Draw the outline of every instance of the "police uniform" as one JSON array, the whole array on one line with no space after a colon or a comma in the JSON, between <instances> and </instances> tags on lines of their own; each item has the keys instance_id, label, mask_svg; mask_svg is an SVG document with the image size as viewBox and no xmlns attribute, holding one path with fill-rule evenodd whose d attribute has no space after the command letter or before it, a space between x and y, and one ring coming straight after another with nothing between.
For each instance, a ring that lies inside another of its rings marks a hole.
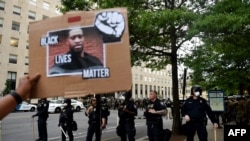
<instances>
[{"instance_id":1,"label":"police uniform","mask_svg":"<svg viewBox=\"0 0 250 141\"><path fill-rule=\"evenodd\" d=\"M38 127L39 139L36 140L38 141L47 141L47 126L46 128L47 122L46 124L47 120L48 116L49 118L48 110L49 106L49 102L45 99L41 99L41 101L40 99L37 107L37 113L31 117L39 116L38 117Z\"/></svg>"},{"instance_id":2,"label":"police uniform","mask_svg":"<svg viewBox=\"0 0 250 141\"><path fill-rule=\"evenodd\" d=\"M85 112L85 115L89 117L88 123L89 125L87 133L86 141L92 141L93 136L96 131L97 126L96 123L96 108L94 105L93 108L87 115ZM104 112L102 108L101 111L101 119L105 118ZM97 135L96 133L95 135Z\"/></svg>"},{"instance_id":3,"label":"police uniform","mask_svg":"<svg viewBox=\"0 0 250 141\"><path fill-rule=\"evenodd\" d=\"M107 102L106 98L105 100L104 98L101 105L101 108L104 113L103 112L105 119L107 125L108 123L108 117L110 114L109 108Z\"/></svg>"},{"instance_id":4,"label":"police uniform","mask_svg":"<svg viewBox=\"0 0 250 141\"><path fill-rule=\"evenodd\" d=\"M163 115L157 114L153 114L148 112L149 109L155 109L155 111L165 110L166 108L162 102L157 98L153 103L153 101L149 101L146 107L146 112L145 110L144 115L146 118L147 130L148 136L150 141L158 141L162 140L163 123L162 116Z\"/></svg>"},{"instance_id":5,"label":"police uniform","mask_svg":"<svg viewBox=\"0 0 250 141\"><path fill-rule=\"evenodd\" d=\"M190 119L190 121L187 121L186 124L186 131L187 141L193 141L194 139L195 132L197 131L198 137L200 141L207 141L207 138L208 134L206 128L206 114L207 114L212 123L216 123L215 117L213 111L212 113L211 107L210 107L205 99L198 96L197 95L197 99L194 99L191 95L191 97L187 99L183 105L181 110L182 116L188 115ZM199 89L201 95L201 88L200 90ZM191 91L193 91L192 89Z\"/></svg>"},{"instance_id":6,"label":"police uniform","mask_svg":"<svg viewBox=\"0 0 250 141\"><path fill-rule=\"evenodd\" d=\"M71 100L69 99L67 99L63 102L68 104L63 108L61 114L60 112L59 123L59 127L60 125L62 129L63 129L65 133L67 133L69 137L69 141L73 141L74 139L73 133L72 130L72 126L73 118L74 108L71 104ZM62 141L66 141L66 138L63 132L61 133Z\"/></svg>"},{"instance_id":7,"label":"police uniform","mask_svg":"<svg viewBox=\"0 0 250 141\"><path fill-rule=\"evenodd\" d=\"M126 141L128 136L128 140L131 141L135 141L135 138L136 132L134 120L136 115L137 115L137 108L133 100L128 100L130 99L126 100L125 101L119 108L118 111L119 121L120 131L117 131L120 133L118 133L121 138L121 141Z\"/></svg>"}]
</instances>

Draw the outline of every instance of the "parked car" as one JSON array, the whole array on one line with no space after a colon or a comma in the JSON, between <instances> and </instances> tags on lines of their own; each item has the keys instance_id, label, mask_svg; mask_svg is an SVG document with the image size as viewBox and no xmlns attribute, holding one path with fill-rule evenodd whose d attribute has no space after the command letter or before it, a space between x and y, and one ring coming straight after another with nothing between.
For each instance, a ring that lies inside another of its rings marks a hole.
<instances>
[{"instance_id":1,"label":"parked car","mask_svg":"<svg viewBox=\"0 0 250 141\"><path fill-rule=\"evenodd\" d=\"M62 99L58 100L49 100L49 105L48 112L51 113L60 113L63 108L65 105L64 104L64 100Z\"/></svg>"},{"instance_id":2,"label":"parked car","mask_svg":"<svg viewBox=\"0 0 250 141\"><path fill-rule=\"evenodd\" d=\"M28 102L24 101L22 103L17 105L15 109L17 111L36 111L37 107L36 105L27 103Z\"/></svg>"},{"instance_id":3,"label":"parked car","mask_svg":"<svg viewBox=\"0 0 250 141\"><path fill-rule=\"evenodd\" d=\"M60 113L64 106L65 106L64 101L64 99L60 99L58 100L50 100L49 105L49 107L48 112L53 113ZM78 112L82 110L82 109L86 109L83 105L83 103L74 99L71 99L71 104L74 108L75 111Z\"/></svg>"},{"instance_id":4,"label":"parked car","mask_svg":"<svg viewBox=\"0 0 250 141\"><path fill-rule=\"evenodd\" d=\"M77 112L81 111L82 109L86 109L83 105L83 103L77 100L73 99L71 99L71 105L74 106L74 110Z\"/></svg>"}]
</instances>

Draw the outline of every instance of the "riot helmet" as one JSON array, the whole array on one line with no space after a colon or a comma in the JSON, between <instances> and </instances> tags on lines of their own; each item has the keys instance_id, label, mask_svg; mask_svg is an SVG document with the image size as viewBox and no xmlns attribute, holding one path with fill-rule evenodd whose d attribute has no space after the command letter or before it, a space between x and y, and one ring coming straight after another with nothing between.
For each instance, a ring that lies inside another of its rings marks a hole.
<instances>
[{"instance_id":1,"label":"riot helmet","mask_svg":"<svg viewBox=\"0 0 250 141\"><path fill-rule=\"evenodd\" d=\"M69 106L71 104L71 100L67 98L68 99L64 99L64 103L68 104Z\"/></svg>"},{"instance_id":2,"label":"riot helmet","mask_svg":"<svg viewBox=\"0 0 250 141\"><path fill-rule=\"evenodd\" d=\"M127 100L131 98L132 96L132 92L130 91L128 91L124 93L125 100L126 98Z\"/></svg>"}]
</instances>

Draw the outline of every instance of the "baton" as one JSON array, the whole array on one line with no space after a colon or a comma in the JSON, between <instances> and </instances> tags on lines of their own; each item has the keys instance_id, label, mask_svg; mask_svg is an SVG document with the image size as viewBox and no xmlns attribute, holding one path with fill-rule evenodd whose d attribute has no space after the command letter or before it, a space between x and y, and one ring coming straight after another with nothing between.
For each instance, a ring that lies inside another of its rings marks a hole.
<instances>
[{"instance_id":1,"label":"baton","mask_svg":"<svg viewBox=\"0 0 250 141\"><path fill-rule=\"evenodd\" d=\"M67 135L61 126L59 126L59 127L67 139L68 136Z\"/></svg>"},{"instance_id":2,"label":"baton","mask_svg":"<svg viewBox=\"0 0 250 141\"><path fill-rule=\"evenodd\" d=\"M35 140L34 129L34 117L32 117L32 130L33 136L33 140Z\"/></svg>"},{"instance_id":3,"label":"baton","mask_svg":"<svg viewBox=\"0 0 250 141\"><path fill-rule=\"evenodd\" d=\"M215 129L214 127L214 141L218 141L217 140L216 127Z\"/></svg>"}]
</instances>

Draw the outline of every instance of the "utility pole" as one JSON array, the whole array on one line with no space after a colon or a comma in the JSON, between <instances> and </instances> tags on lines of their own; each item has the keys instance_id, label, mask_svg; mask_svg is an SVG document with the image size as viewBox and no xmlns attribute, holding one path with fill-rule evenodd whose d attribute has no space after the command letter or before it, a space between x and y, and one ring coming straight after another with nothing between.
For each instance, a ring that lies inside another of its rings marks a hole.
<instances>
[{"instance_id":1,"label":"utility pole","mask_svg":"<svg viewBox=\"0 0 250 141\"><path fill-rule=\"evenodd\" d=\"M183 82L183 89L182 87L183 91L182 89L183 98L183 102L184 100L186 87L186 78L187 68L184 68Z\"/></svg>"}]
</instances>

